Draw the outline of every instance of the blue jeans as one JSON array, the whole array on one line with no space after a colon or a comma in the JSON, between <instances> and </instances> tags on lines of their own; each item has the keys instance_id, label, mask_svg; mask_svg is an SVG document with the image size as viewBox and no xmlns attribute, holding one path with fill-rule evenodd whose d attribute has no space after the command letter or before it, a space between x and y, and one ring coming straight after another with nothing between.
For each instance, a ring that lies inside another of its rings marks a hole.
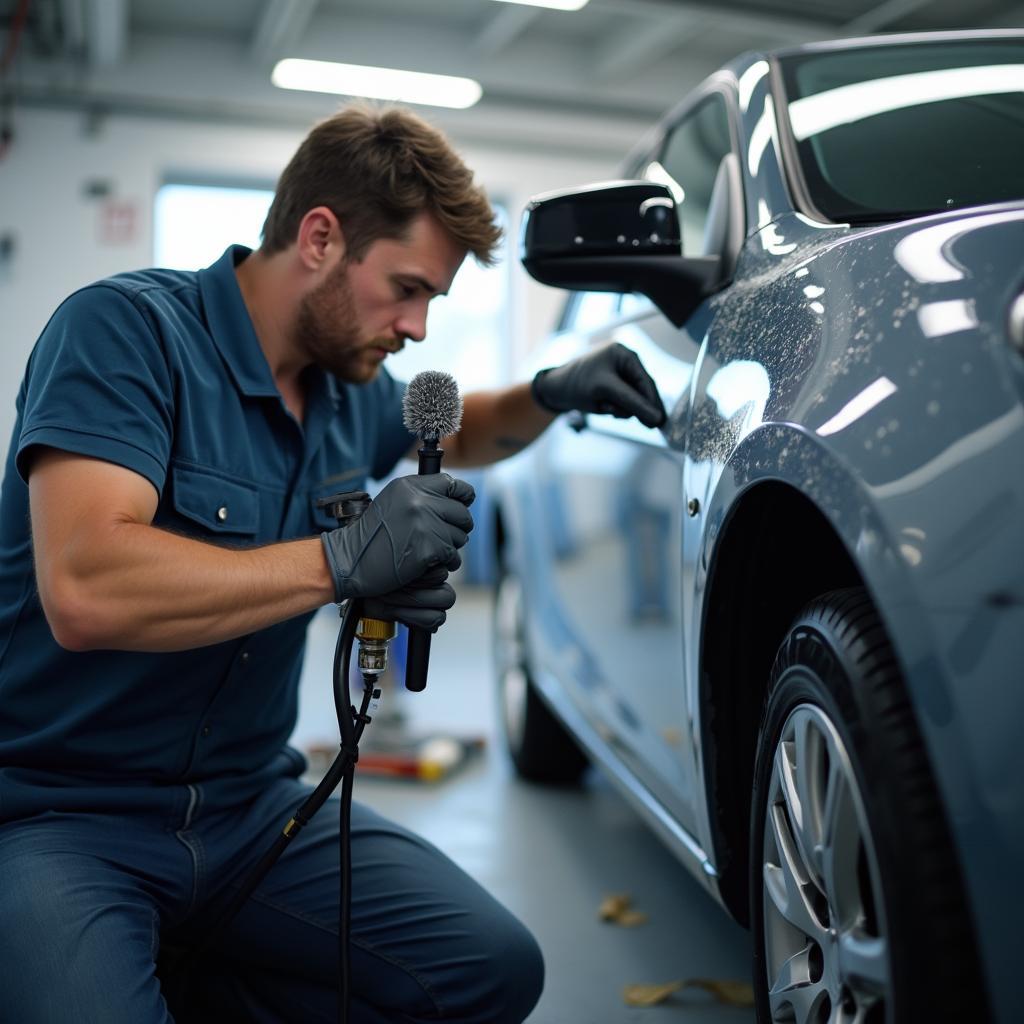
<instances>
[{"instance_id":1,"label":"blue jeans","mask_svg":"<svg viewBox=\"0 0 1024 1024\"><path fill-rule=\"evenodd\" d=\"M0 1021L16 1024L150 1024L157 1022L312 1022L337 1020L338 802L331 799L295 839L191 977L187 1006L168 1006L157 972L161 942L184 947L204 935L225 895L267 847L310 790L294 779L280 779L255 801L234 811L203 812L200 786L190 808L175 821L160 817L51 812L0 826ZM519 1024L536 1004L544 980L541 953L529 932L478 885L428 842L356 803L352 815L352 1020L361 1023L439 1021Z\"/></svg>"}]
</instances>

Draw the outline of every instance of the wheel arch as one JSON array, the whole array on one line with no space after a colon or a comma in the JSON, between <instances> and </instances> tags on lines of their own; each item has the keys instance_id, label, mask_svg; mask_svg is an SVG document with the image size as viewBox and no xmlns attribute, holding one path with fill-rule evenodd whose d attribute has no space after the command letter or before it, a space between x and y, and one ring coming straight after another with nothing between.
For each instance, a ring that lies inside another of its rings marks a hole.
<instances>
[{"instance_id":1,"label":"wheel arch","mask_svg":"<svg viewBox=\"0 0 1024 1024\"><path fill-rule=\"evenodd\" d=\"M751 485L734 503L720 529L708 573L701 643L700 703L701 713L701 746L712 847L722 900L736 920L748 924L749 819L756 743L771 667L786 630L804 604L826 590L865 584L837 531L816 505L792 485L773 479ZM795 550L806 552L806 557L793 559Z\"/></svg>"}]
</instances>

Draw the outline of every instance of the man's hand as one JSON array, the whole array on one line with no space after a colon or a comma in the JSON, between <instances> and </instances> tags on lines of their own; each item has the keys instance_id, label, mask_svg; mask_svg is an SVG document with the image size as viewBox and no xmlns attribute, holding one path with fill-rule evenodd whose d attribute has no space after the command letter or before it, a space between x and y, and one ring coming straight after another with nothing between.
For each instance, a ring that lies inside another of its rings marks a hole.
<instances>
[{"instance_id":1,"label":"man's hand","mask_svg":"<svg viewBox=\"0 0 1024 1024\"><path fill-rule=\"evenodd\" d=\"M461 563L461 558L457 553L447 567L440 566L428 571L418 579L400 589L378 597L364 599L362 607L362 615L367 618L400 622L407 626L436 631L446 620L446 611L454 605L456 597L454 589L446 582L450 571L454 571Z\"/></svg>"},{"instance_id":2,"label":"man's hand","mask_svg":"<svg viewBox=\"0 0 1024 1024\"><path fill-rule=\"evenodd\" d=\"M665 422L666 414L655 384L634 352L619 343L610 343L559 367L542 370L533 378L532 393L538 404L552 412L578 411L607 414L620 418L635 416L647 427L657 427Z\"/></svg>"},{"instance_id":3,"label":"man's hand","mask_svg":"<svg viewBox=\"0 0 1024 1024\"><path fill-rule=\"evenodd\" d=\"M397 606L412 607L428 600L427 609L443 611L450 587L440 578L439 583L416 586L429 570L456 568L459 563L458 549L464 545L474 524L467 508L476 497L472 486L445 473L402 477L390 482L355 523L320 535L334 583L336 601L352 598L385 597Z\"/></svg>"}]
</instances>

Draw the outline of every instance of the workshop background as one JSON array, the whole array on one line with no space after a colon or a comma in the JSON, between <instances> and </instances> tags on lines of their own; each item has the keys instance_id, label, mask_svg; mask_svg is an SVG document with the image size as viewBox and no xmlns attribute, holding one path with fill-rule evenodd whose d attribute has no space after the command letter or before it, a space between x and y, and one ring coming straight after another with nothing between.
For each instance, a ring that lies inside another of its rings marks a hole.
<instances>
[{"instance_id":1,"label":"workshop background","mask_svg":"<svg viewBox=\"0 0 1024 1024\"><path fill-rule=\"evenodd\" d=\"M0 0L0 438L9 438L24 363L49 314L70 291L107 274L157 264L196 268L213 261L230 241L255 245L275 178L309 127L344 101L339 96L274 87L270 72L282 58L307 58L471 78L482 87L480 100L466 110L417 105L415 109L448 133L502 213L508 227L504 260L487 272L467 262L450 297L437 300L426 340L387 365L405 379L424 367L452 372L464 388L498 386L523 377L530 351L553 326L566 297L527 279L516 258L517 227L524 204L534 193L614 177L621 159L663 113L720 65L740 52L880 31L1021 26L1024 4L1008 0L593 0L574 11L495 0ZM505 901L535 931L547 956L548 982L533 1024L752 1020L752 1010L720 1006L700 990L649 1009L627 1008L620 997L624 984L698 978L747 980L750 944L595 771L581 789L546 790L515 781L497 742L490 669L490 573L485 538L473 536L450 623L435 637L429 687L424 695L387 694L410 734L479 737L485 748L454 773L430 785L357 777L357 796L425 834ZM295 744L309 749L333 744L329 667L337 618L329 608L312 623ZM647 922L627 929L598 921L598 904L611 893L628 893Z\"/></svg>"}]
</instances>

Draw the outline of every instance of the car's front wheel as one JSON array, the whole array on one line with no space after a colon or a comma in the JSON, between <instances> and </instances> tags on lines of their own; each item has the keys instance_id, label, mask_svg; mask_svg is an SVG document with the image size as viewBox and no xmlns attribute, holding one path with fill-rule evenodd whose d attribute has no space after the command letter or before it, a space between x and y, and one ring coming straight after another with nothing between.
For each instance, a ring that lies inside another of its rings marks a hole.
<instances>
[{"instance_id":1,"label":"car's front wheel","mask_svg":"<svg viewBox=\"0 0 1024 1024\"><path fill-rule=\"evenodd\" d=\"M751 821L751 914L755 945L755 985L759 1021L801 1024L899 1024L987 1020L957 868L937 794L892 649L871 600L861 588L825 594L797 616L777 654L758 744Z\"/></svg>"}]
</instances>

